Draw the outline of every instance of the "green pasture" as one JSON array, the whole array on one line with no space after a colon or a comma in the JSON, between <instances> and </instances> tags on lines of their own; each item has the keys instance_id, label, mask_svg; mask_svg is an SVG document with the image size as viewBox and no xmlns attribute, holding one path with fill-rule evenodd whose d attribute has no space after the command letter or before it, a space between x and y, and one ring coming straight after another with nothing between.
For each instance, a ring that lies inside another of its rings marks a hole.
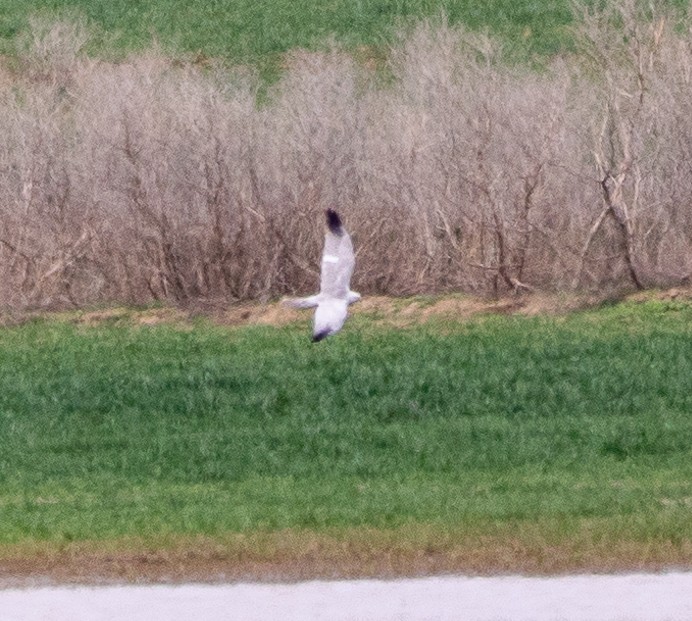
<instances>
[{"instance_id":1,"label":"green pasture","mask_svg":"<svg viewBox=\"0 0 692 621\"><path fill-rule=\"evenodd\" d=\"M193 2L189 0L169 0L105 2L94 0L5 0L0 11L0 37L11 39L26 29L28 15L83 15L104 35L101 43L112 50L149 48L154 38L166 48L177 53L201 53L207 56L227 58L235 62L253 62L279 55L293 48L318 49L333 39L349 47L368 46L378 47L391 41L396 32L413 19L428 17L438 18L444 12L452 23L462 22L474 29L487 29L512 42L540 52L554 52L564 44L564 27L571 20L568 1L540 2L533 0L492 0L482 3L466 0L279 0L259 3L252 0L217 0L206 2Z\"/></svg>"},{"instance_id":2,"label":"green pasture","mask_svg":"<svg viewBox=\"0 0 692 621\"><path fill-rule=\"evenodd\" d=\"M469 536L515 536L522 523L562 544L598 524L586 545L636 545L644 552L657 542L689 555L692 529L692 303L651 301L616 305L559 317L484 316L460 323L438 319L403 329L383 324L364 312L352 318L342 333L317 345L310 342L307 321L282 327L226 327L201 319L164 325L139 325L127 311L97 325L84 325L76 319L40 319L0 329L0 558L34 545L56 550L77 541L103 545L131 539L157 546L194 536L221 542L236 534L255 536L266 533L398 532L397 545L420 546L421 532L453 542Z\"/></svg>"},{"instance_id":3,"label":"green pasture","mask_svg":"<svg viewBox=\"0 0 692 621\"><path fill-rule=\"evenodd\" d=\"M569 0L407 0L274 0L268 3L249 0L210 0L206 2L194 2L190 0L121 0L115 3L97 0L4 0L0 5L0 49L11 51L17 36L27 31L29 16L85 16L96 34L91 52L111 54L150 47L154 40L171 54L192 54L198 58L217 57L235 62L258 64L264 68L278 64L283 53L294 48L320 49L332 41L363 54L378 56L402 28L421 18L439 19L444 14L452 24L461 23L474 30L490 33L501 41L509 58L560 53L570 46L569 26L573 20ZM687 7L687 0L665 0L662 5Z\"/></svg>"}]
</instances>

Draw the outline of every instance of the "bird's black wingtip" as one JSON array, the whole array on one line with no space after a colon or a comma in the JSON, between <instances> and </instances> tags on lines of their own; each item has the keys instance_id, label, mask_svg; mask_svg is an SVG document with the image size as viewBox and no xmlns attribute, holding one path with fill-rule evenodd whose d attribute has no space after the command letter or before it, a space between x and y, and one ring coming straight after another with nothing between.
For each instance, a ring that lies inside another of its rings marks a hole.
<instances>
[{"instance_id":1,"label":"bird's black wingtip","mask_svg":"<svg viewBox=\"0 0 692 621\"><path fill-rule=\"evenodd\" d=\"M338 213L331 209L327 209L325 213L327 217L327 225L330 231L334 234L338 235L342 234L342 222L340 217Z\"/></svg>"},{"instance_id":2,"label":"bird's black wingtip","mask_svg":"<svg viewBox=\"0 0 692 621\"><path fill-rule=\"evenodd\" d=\"M312 342L318 342L322 340L328 336L330 332L328 331L330 330L323 330L323 331L313 334L312 338Z\"/></svg>"}]
</instances>

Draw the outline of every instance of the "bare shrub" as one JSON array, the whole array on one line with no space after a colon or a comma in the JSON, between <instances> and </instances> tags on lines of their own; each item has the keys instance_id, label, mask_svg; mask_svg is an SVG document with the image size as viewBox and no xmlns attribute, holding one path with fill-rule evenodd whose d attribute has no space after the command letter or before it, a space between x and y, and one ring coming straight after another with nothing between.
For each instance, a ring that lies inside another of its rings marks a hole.
<instances>
[{"instance_id":1,"label":"bare shrub","mask_svg":"<svg viewBox=\"0 0 692 621\"><path fill-rule=\"evenodd\" d=\"M82 54L87 39L83 23L36 24L19 47L19 70L5 67L0 78L11 85L0 97L0 305L15 308L165 300L180 304L223 303L313 289L318 278L323 208L342 210L356 242L358 261L354 286L365 292L395 294L456 290L488 294L527 290L657 286L690 280L692 269L692 106L688 93L692 76L692 36L675 29L671 16L643 14L634 3L620 2L581 15L576 28L581 51L540 73L501 66L492 41L446 25L422 23L392 48L387 84L337 48L323 53L293 52L286 60L285 73L260 106L256 102L258 80L250 71L203 70L173 62L154 52L114 64L92 60Z\"/></svg>"},{"instance_id":2,"label":"bare shrub","mask_svg":"<svg viewBox=\"0 0 692 621\"><path fill-rule=\"evenodd\" d=\"M29 19L30 29L18 38L18 50L22 61L21 68L26 80L48 82L51 86L63 89L68 86L75 65L87 61L82 52L90 38L89 30L84 19L80 18L54 21L44 16L34 16Z\"/></svg>"},{"instance_id":3,"label":"bare shrub","mask_svg":"<svg viewBox=\"0 0 692 621\"><path fill-rule=\"evenodd\" d=\"M584 240L580 260L582 268L592 252L598 256L599 248L594 249L600 237L602 262L607 262L606 253L613 262L613 278L627 278L637 289L688 279L692 273L690 192L691 176L680 167L687 157L692 128L684 111L689 111L690 33L675 34L675 15L654 13L633 0L607 5L601 12L583 11L579 24L582 70L597 95L596 108L588 120L595 179L600 185L601 199ZM582 269L575 274L573 286L579 286Z\"/></svg>"},{"instance_id":4,"label":"bare shrub","mask_svg":"<svg viewBox=\"0 0 692 621\"><path fill-rule=\"evenodd\" d=\"M250 90L239 88L230 99L194 71L179 72L159 58L140 58L122 65L104 67L80 77L80 93L74 109L82 121L78 126L78 140L86 151L80 172L87 201L97 211L103 245L98 269L116 294L134 302L150 298L183 301L206 298L210 295L244 297L258 292L245 289L250 275L242 266L254 249L248 245L246 216L239 206L245 184L242 163L251 144L246 133L254 111L254 99ZM261 254L256 261L263 263Z\"/></svg>"},{"instance_id":5,"label":"bare shrub","mask_svg":"<svg viewBox=\"0 0 692 621\"><path fill-rule=\"evenodd\" d=\"M566 102L571 84L561 76L514 75L493 63L493 49L455 31L432 32L423 26L406 43L396 69L399 87L392 95L391 107L395 124L385 144L393 146L390 158L406 168L397 175L397 202L410 205L422 247L423 267L417 274L416 288L445 287L497 292L502 289L527 289L526 276L534 269L533 281L550 286L553 260L558 258L551 231L561 230L563 237L569 227L569 220L556 213L552 201L570 179L562 179L559 185L552 184L558 171L552 166L571 151L570 135L563 130L568 124ZM471 55L465 57L459 49L459 38ZM401 134L398 127L406 127L406 133Z\"/></svg>"}]
</instances>

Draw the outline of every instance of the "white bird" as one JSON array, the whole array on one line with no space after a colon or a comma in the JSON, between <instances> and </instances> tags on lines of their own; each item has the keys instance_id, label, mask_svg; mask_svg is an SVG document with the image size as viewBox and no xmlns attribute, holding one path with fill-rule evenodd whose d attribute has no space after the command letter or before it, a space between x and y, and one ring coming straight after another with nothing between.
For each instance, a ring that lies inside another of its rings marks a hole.
<instances>
[{"instance_id":1,"label":"white bird","mask_svg":"<svg viewBox=\"0 0 692 621\"><path fill-rule=\"evenodd\" d=\"M327 229L321 265L320 293L304 298L292 298L283 300L284 303L295 308L309 308L316 307L313 324L313 342L317 342L339 331L346 320L348 306L362 298L360 294L350 290L350 280L355 264L355 257L350 236L343 227L340 216L330 208L326 211Z\"/></svg>"}]
</instances>

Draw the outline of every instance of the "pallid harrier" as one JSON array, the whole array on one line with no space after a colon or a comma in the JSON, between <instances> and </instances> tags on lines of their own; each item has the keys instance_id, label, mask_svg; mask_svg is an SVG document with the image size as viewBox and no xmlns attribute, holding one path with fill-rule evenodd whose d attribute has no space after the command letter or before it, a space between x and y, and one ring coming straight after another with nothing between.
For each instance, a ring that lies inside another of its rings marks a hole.
<instances>
[{"instance_id":1,"label":"pallid harrier","mask_svg":"<svg viewBox=\"0 0 692 621\"><path fill-rule=\"evenodd\" d=\"M335 211L328 209L326 213L327 229L321 265L320 293L304 298L286 299L282 302L295 308L307 308L316 307L314 318L312 341L316 342L336 333L341 329L346 319L348 306L362 298L360 294L350 290L350 280L355 264L355 257L350 236L343 227L340 217Z\"/></svg>"}]
</instances>

